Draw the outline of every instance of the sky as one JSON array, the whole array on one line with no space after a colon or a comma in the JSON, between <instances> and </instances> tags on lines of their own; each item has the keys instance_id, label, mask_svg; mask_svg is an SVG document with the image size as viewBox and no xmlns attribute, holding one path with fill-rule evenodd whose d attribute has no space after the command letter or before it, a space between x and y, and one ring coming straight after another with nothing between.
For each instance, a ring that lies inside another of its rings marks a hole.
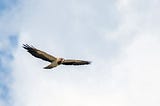
<instances>
[{"instance_id":1,"label":"sky","mask_svg":"<svg viewBox=\"0 0 160 106\"><path fill-rule=\"evenodd\" d=\"M1 0L0 3L0 106L143 106L141 105L150 106L160 106L159 97L160 99L160 83L159 85L160 77L160 33L159 29L160 25L159 0ZM43 67L47 66L49 63L33 57L22 48L22 44L29 44L54 56L75 59L80 59L92 61L92 65L82 66L59 66L50 70L43 69Z\"/></svg>"}]
</instances>

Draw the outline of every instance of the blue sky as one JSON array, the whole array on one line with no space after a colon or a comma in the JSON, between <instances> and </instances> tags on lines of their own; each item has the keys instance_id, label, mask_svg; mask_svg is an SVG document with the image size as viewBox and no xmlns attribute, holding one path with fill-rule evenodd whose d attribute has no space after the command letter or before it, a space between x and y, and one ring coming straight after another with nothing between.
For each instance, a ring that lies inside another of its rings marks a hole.
<instances>
[{"instance_id":1,"label":"blue sky","mask_svg":"<svg viewBox=\"0 0 160 106\"><path fill-rule=\"evenodd\" d=\"M12 82L12 76L11 74L12 70L10 65L14 58L13 53L13 51L17 48L18 40L18 35L13 33L10 33L9 29L8 32L9 33L4 34L2 31L0 34L0 64L0 81L1 79L0 86L0 101L1 101L0 105L9 106L11 105L10 90L10 85ZM9 12L15 5L16 7L16 1L14 0L1 0L0 3L0 16L2 20L3 14L6 14L8 10Z\"/></svg>"},{"instance_id":2,"label":"blue sky","mask_svg":"<svg viewBox=\"0 0 160 106\"><path fill-rule=\"evenodd\" d=\"M141 106L143 105L148 106L152 105L159 106L160 84L159 86L160 52L160 35L159 27L160 23L159 19L160 17L159 8L160 1L156 0L116 0L112 1L108 0L102 0L98 1L94 0L46 0L24 0L18 1L14 0L1 0L0 3L0 77L0 106L72 106ZM92 61L92 65L79 67L69 66L60 66L50 70L44 70L43 67L49 64L44 61L35 58L25 51L22 47L23 43L31 44L40 49L59 57L83 59Z\"/></svg>"},{"instance_id":3,"label":"blue sky","mask_svg":"<svg viewBox=\"0 0 160 106\"><path fill-rule=\"evenodd\" d=\"M11 76L12 70L10 64L11 64L14 58L13 54L12 54L16 48L18 43L18 36L16 35L10 35L6 37L4 36L1 37L1 42L4 44L1 44L0 53L0 79L1 79L0 86L0 98L4 103L5 105L9 106L10 104L10 99L11 101L10 94L10 87L9 87L12 82L12 74Z\"/></svg>"},{"instance_id":4,"label":"blue sky","mask_svg":"<svg viewBox=\"0 0 160 106\"><path fill-rule=\"evenodd\" d=\"M14 58L12 53L14 53L12 52L16 49L18 42L18 36L16 35L10 35L6 37L2 36L4 37L1 37L1 42L4 44L1 44L0 53L0 77L1 81L0 86L0 92L1 90L0 96L1 100L5 102L6 105L9 105L10 103L10 87L9 87L12 82L12 76L11 74L12 70L10 65Z\"/></svg>"}]
</instances>

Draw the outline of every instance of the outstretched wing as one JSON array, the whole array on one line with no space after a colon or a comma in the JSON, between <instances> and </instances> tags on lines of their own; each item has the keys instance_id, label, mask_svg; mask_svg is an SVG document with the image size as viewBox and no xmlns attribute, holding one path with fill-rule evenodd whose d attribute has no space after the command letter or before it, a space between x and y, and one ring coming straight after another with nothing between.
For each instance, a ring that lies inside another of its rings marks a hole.
<instances>
[{"instance_id":1,"label":"outstretched wing","mask_svg":"<svg viewBox=\"0 0 160 106\"><path fill-rule=\"evenodd\" d=\"M47 61L52 62L56 60L56 57L54 57L42 51L37 49L32 46L30 46L27 44L23 44L23 48L25 49L34 56L43 60Z\"/></svg>"},{"instance_id":2,"label":"outstretched wing","mask_svg":"<svg viewBox=\"0 0 160 106\"><path fill-rule=\"evenodd\" d=\"M65 65L86 65L92 63L88 61L79 60L75 60L67 59L63 61L62 64Z\"/></svg>"}]
</instances>

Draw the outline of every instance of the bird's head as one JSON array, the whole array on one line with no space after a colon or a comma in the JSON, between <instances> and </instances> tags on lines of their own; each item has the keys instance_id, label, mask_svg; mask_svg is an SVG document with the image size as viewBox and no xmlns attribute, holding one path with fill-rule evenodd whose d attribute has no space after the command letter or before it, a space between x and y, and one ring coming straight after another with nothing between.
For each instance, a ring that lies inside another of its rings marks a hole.
<instances>
[{"instance_id":1,"label":"bird's head","mask_svg":"<svg viewBox=\"0 0 160 106\"><path fill-rule=\"evenodd\" d=\"M58 64L61 64L64 60L64 58L58 58Z\"/></svg>"}]
</instances>

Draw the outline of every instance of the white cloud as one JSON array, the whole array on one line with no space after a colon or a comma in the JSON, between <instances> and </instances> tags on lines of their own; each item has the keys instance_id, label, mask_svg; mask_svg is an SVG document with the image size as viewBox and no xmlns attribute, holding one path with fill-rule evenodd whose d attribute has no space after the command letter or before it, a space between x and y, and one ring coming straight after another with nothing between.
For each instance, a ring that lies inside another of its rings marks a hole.
<instances>
[{"instance_id":1,"label":"white cloud","mask_svg":"<svg viewBox=\"0 0 160 106\"><path fill-rule=\"evenodd\" d=\"M124 79L127 75L128 91L127 89L129 100L129 104L134 106L146 105L146 106L153 105L158 106L159 104L159 99L158 101L159 95L159 91L160 85L158 84L159 80L159 76L160 74L159 69L160 69L159 65L160 55L159 57L160 49L159 51L160 45L159 40L155 37L148 35L144 33L140 33L140 34L131 45L127 48L125 53L127 58L122 62L116 65L114 65L113 72L113 78L117 79L118 77L119 81L117 85L121 86ZM122 75L118 73L119 71L124 73Z\"/></svg>"},{"instance_id":2,"label":"white cloud","mask_svg":"<svg viewBox=\"0 0 160 106\"><path fill-rule=\"evenodd\" d=\"M131 101L133 103L135 103L135 105L141 105L139 104L148 105L153 105L158 106L159 104L159 100L158 100L160 92L159 91L160 86L158 83L160 72L159 73L160 65L160 58L159 54L160 52L159 48L160 44L158 39L155 37L154 37L146 34L142 36L133 43L127 52L129 52L129 60L127 66L130 67L129 79L130 83L130 87ZM136 98L138 97L139 99ZM146 101L148 102L145 102Z\"/></svg>"},{"instance_id":3,"label":"white cloud","mask_svg":"<svg viewBox=\"0 0 160 106\"><path fill-rule=\"evenodd\" d=\"M155 17L160 17L159 13L155 12L160 9L158 8L159 1L153 0L153 2L147 1L147 6L143 8L143 2L135 1L137 2L123 0L118 2L102 1L98 2L94 1L65 1L63 0L59 1L39 0L41 1L30 0L28 1L24 1L22 11L15 14L22 18L21 23L13 31L18 30L20 34L19 42L19 46L14 55L15 59L12 65L13 71L14 82L12 86L12 98L15 106L50 106L54 105L59 106L82 106L80 105L87 106L91 105L94 106L104 106L108 105L115 106L130 106L134 105L138 106L145 105L158 105L159 91L158 79L159 71L159 51L159 32L157 27L159 23ZM69 58L77 58L90 60L94 61L90 66L78 67L61 66L56 68L51 71L42 69L47 63L34 58L24 50L21 46L24 43L31 44L49 53L59 56L63 56ZM140 12L137 8L142 7ZM15 20L13 25L19 21Z\"/></svg>"}]
</instances>

